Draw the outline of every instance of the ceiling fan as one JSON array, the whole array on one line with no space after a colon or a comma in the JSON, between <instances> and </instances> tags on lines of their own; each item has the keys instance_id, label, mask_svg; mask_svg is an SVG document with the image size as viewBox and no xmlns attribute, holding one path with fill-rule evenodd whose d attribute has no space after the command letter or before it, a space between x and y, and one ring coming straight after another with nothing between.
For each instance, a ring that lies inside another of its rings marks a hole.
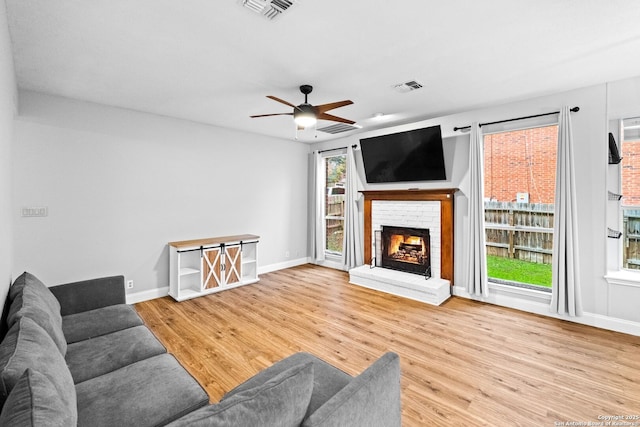
<instances>
[{"instance_id":1,"label":"ceiling fan","mask_svg":"<svg viewBox=\"0 0 640 427\"><path fill-rule=\"evenodd\" d=\"M292 115L299 130L316 124L317 120L326 120L350 124L354 124L354 121L326 113L327 111L352 104L352 100L347 100L314 106L308 103L307 96L314 88L310 85L301 85L300 90L305 96L304 103L297 106L286 101L271 95L266 97L293 108L292 113L278 113L249 116L252 118L283 115Z\"/></svg>"}]
</instances>

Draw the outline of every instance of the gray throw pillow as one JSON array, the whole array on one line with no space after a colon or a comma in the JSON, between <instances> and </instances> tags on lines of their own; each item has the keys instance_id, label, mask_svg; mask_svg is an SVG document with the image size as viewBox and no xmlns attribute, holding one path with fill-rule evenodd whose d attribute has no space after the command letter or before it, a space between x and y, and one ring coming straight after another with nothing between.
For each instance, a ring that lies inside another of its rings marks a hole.
<instances>
[{"instance_id":1,"label":"gray throw pillow","mask_svg":"<svg viewBox=\"0 0 640 427\"><path fill-rule=\"evenodd\" d=\"M4 405L6 399L18 382L20 378L27 369L36 369L52 383L65 407L75 420L77 420L77 406L75 386L70 372L63 357L49 335L37 324L27 317L23 317L11 327L7 334L0 344L0 408Z\"/></svg>"},{"instance_id":2,"label":"gray throw pillow","mask_svg":"<svg viewBox=\"0 0 640 427\"><path fill-rule=\"evenodd\" d=\"M67 344L62 328L62 318L59 303L51 291L39 280L29 273L25 272L13 284L10 289L10 295L11 303L9 310L7 321L9 328L22 317L29 317L46 331L54 341L63 356L66 354Z\"/></svg>"},{"instance_id":3,"label":"gray throw pillow","mask_svg":"<svg viewBox=\"0 0 640 427\"><path fill-rule=\"evenodd\" d=\"M29 288L38 291L48 293L54 299L49 302L57 306L57 310L60 311L60 307L58 302L45 284L32 274L27 272L23 272L18 278L17 277L9 290L9 298L12 302L16 297L22 293L25 288Z\"/></svg>"},{"instance_id":4,"label":"gray throw pillow","mask_svg":"<svg viewBox=\"0 0 640 427\"><path fill-rule=\"evenodd\" d=\"M196 427L240 427L244 426L279 427L296 427L300 425L305 415L312 394L314 378L312 362L301 365L295 366L279 374L261 386L241 392L217 404L207 406L189 414L170 424L171 427L183 426Z\"/></svg>"},{"instance_id":5,"label":"gray throw pillow","mask_svg":"<svg viewBox=\"0 0 640 427\"><path fill-rule=\"evenodd\" d=\"M0 426L27 427L45 426L56 427L66 427L75 425L76 421L73 414L69 413L52 383L43 374L28 368L18 381L9 395L0 415Z\"/></svg>"}]
</instances>

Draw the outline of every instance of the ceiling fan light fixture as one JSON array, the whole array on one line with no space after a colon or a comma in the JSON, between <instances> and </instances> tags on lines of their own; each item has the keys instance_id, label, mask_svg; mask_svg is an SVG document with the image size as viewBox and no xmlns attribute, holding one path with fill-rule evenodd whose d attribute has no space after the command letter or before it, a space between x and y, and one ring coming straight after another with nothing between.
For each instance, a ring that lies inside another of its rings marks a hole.
<instances>
[{"instance_id":1,"label":"ceiling fan light fixture","mask_svg":"<svg viewBox=\"0 0 640 427\"><path fill-rule=\"evenodd\" d=\"M294 120L297 125L304 128L309 127L315 125L317 121L315 117L315 116L308 114L299 114Z\"/></svg>"},{"instance_id":2,"label":"ceiling fan light fixture","mask_svg":"<svg viewBox=\"0 0 640 427\"><path fill-rule=\"evenodd\" d=\"M317 122L317 118L314 111L312 106L307 104L303 104L298 106L294 112L294 121L297 126L306 128L315 125Z\"/></svg>"}]
</instances>

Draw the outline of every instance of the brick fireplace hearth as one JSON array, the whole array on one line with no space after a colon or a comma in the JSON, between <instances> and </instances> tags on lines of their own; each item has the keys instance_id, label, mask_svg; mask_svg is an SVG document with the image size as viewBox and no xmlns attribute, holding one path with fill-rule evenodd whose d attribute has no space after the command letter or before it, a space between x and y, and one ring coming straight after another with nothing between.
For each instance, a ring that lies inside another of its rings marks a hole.
<instances>
[{"instance_id":1,"label":"brick fireplace hearth","mask_svg":"<svg viewBox=\"0 0 640 427\"><path fill-rule=\"evenodd\" d=\"M450 296L450 289L453 284L453 196L457 189L443 189L439 190L412 190L364 191L364 253L365 265L351 270L350 275L351 283L438 305ZM392 270L380 267L369 268L373 261L379 267L382 255L382 241L375 237L384 226L403 227L418 229L427 229L430 237L430 247L429 251L431 279L426 280L425 275Z\"/></svg>"}]
</instances>

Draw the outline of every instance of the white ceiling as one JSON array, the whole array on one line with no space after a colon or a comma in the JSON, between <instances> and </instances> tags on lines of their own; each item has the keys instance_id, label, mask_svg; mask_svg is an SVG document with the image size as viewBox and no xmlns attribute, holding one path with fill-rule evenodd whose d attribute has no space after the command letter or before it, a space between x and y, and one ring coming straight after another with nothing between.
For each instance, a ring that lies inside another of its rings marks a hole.
<instances>
[{"instance_id":1,"label":"white ceiling","mask_svg":"<svg viewBox=\"0 0 640 427\"><path fill-rule=\"evenodd\" d=\"M19 88L289 139L296 137L291 116L249 119L249 115L290 112L291 108L264 97L270 94L298 105L304 98L297 88L303 83L315 86L308 102L318 104L350 99L355 103L329 112L356 121L363 131L591 85L633 76L640 75L640 3L636 0L399 0L300 0L272 22L242 6L240 0L6 0ZM409 93L398 93L392 86L411 80L417 80L425 87ZM319 132L301 132L300 141L313 142L339 137ZM388 115L384 120L371 119L378 111ZM321 121L319 128L334 123Z\"/></svg>"}]
</instances>

